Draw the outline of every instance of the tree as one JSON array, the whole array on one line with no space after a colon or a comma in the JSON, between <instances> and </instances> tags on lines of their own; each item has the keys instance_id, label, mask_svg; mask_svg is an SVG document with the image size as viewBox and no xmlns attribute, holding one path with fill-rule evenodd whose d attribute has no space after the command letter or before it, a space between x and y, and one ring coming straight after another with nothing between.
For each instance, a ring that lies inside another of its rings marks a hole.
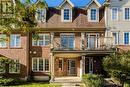
<instances>
[{"instance_id":1,"label":"tree","mask_svg":"<svg viewBox=\"0 0 130 87\"><path fill-rule=\"evenodd\" d=\"M130 51L126 51L128 52L115 53L111 54L112 55L106 56L107 57L103 58L103 62L104 70L106 70L109 74L110 76L115 78L121 81L121 82L125 82L123 81L127 79L125 78L130 75Z\"/></svg>"}]
</instances>

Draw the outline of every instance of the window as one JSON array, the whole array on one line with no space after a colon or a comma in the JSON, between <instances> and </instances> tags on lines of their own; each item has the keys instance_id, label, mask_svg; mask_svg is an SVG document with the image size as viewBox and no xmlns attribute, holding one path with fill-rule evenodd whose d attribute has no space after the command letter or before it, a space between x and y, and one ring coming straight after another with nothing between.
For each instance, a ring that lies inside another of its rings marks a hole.
<instances>
[{"instance_id":1,"label":"window","mask_svg":"<svg viewBox=\"0 0 130 87\"><path fill-rule=\"evenodd\" d=\"M67 34L69 35L64 34L66 35L62 34L61 37L61 48L66 49L73 49L74 47L74 34Z\"/></svg>"},{"instance_id":2,"label":"window","mask_svg":"<svg viewBox=\"0 0 130 87\"><path fill-rule=\"evenodd\" d=\"M10 47L20 47L21 43L20 36L20 34L13 34L11 35L10 36Z\"/></svg>"},{"instance_id":3,"label":"window","mask_svg":"<svg viewBox=\"0 0 130 87\"><path fill-rule=\"evenodd\" d=\"M8 13L6 14L11 13L13 13L13 6L11 1L3 1L1 2L2 4L1 8L3 9L1 9L2 13Z\"/></svg>"},{"instance_id":4,"label":"window","mask_svg":"<svg viewBox=\"0 0 130 87\"><path fill-rule=\"evenodd\" d=\"M38 58L33 58L32 61L32 69L34 72L41 71L49 71L49 60L48 59Z\"/></svg>"},{"instance_id":5,"label":"window","mask_svg":"<svg viewBox=\"0 0 130 87\"><path fill-rule=\"evenodd\" d=\"M5 48L6 46L6 35L2 34L0 34L0 46L1 48Z\"/></svg>"},{"instance_id":6,"label":"window","mask_svg":"<svg viewBox=\"0 0 130 87\"><path fill-rule=\"evenodd\" d=\"M9 67L9 72L12 73L20 73L20 65L19 60L13 60L14 63L11 64L10 62Z\"/></svg>"},{"instance_id":7,"label":"window","mask_svg":"<svg viewBox=\"0 0 130 87\"><path fill-rule=\"evenodd\" d=\"M92 8L88 11L90 11L89 14L89 21L96 22L98 21L98 10L94 8Z\"/></svg>"},{"instance_id":8,"label":"window","mask_svg":"<svg viewBox=\"0 0 130 87\"><path fill-rule=\"evenodd\" d=\"M59 59L59 69L62 70L63 70L63 59Z\"/></svg>"},{"instance_id":9,"label":"window","mask_svg":"<svg viewBox=\"0 0 130 87\"><path fill-rule=\"evenodd\" d=\"M40 39L36 40L33 39L32 43L33 41L32 45L35 46L45 46L49 45L50 41L50 37L49 34L39 34L39 38Z\"/></svg>"},{"instance_id":10,"label":"window","mask_svg":"<svg viewBox=\"0 0 130 87\"><path fill-rule=\"evenodd\" d=\"M113 33L114 45L120 44L119 43L119 35L116 31L115 33Z\"/></svg>"},{"instance_id":11,"label":"window","mask_svg":"<svg viewBox=\"0 0 130 87\"><path fill-rule=\"evenodd\" d=\"M126 20L130 20L130 8L124 8L124 19Z\"/></svg>"},{"instance_id":12,"label":"window","mask_svg":"<svg viewBox=\"0 0 130 87\"><path fill-rule=\"evenodd\" d=\"M63 9L62 12L63 10L62 14L62 18L64 22L71 22L72 20L72 9Z\"/></svg>"},{"instance_id":13,"label":"window","mask_svg":"<svg viewBox=\"0 0 130 87\"><path fill-rule=\"evenodd\" d=\"M125 32L124 35L124 44L127 44L125 45L129 44L129 32Z\"/></svg>"},{"instance_id":14,"label":"window","mask_svg":"<svg viewBox=\"0 0 130 87\"><path fill-rule=\"evenodd\" d=\"M118 8L112 8L112 14L111 12L112 16L112 20L118 20Z\"/></svg>"},{"instance_id":15,"label":"window","mask_svg":"<svg viewBox=\"0 0 130 87\"><path fill-rule=\"evenodd\" d=\"M93 34L87 34L87 48L90 49L94 49L99 47L100 45L99 46L99 41L98 37L99 39L99 34L95 34L97 33Z\"/></svg>"},{"instance_id":16,"label":"window","mask_svg":"<svg viewBox=\"0 0 130 87\"><path fill-rule=\"evenodd\" d=\"M5 64L1 62L0 63L0 73L5 73Z\"/></svg>"},{"instance_id":17,"label":"window","mask_svg":"<svg viewBox=\"0 0 130 87\"><path fill-rule=\"evenodd\" d=\"M46 9L42 9L41 8L37 9L37 12L36 17L37 21L41 21L45 22L46 20Z\"/></svg>"}]
</instances>

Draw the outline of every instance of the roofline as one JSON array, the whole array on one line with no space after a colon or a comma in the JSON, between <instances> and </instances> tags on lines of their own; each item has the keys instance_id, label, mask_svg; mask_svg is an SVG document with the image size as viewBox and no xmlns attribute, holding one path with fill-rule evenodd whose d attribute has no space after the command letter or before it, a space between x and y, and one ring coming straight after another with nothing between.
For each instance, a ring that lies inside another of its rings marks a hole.
<instances>
[{"instance_id":1,"label":"roofline","mask_svg":"<svg viewBox=\"0 0 130 87\"><path fill-rule=\"evenodd\" d=\"M101 5L102 6L97 0L91 0L91 2L85 7L88 8L94 1L100 9Z\"/></svg>"},{"instance_id":2,"label":"roofline","mask_svg":"<svg viewBox=\"0 0 130 87\"><path fill-rule=\"evenodd\" d=\"M48 6L45 0L44 1L45 7L48 8ZM39 1L41 1L41 0L37 0L35 4L38 4Z\"/></svg>"},{"instance_id":3,"label":"roofline","mask_svg":"<svg viewBox=\"0 0 130 87\"><path fill-rule=\"evenodd\" d=\"M61 8L67 1L73 8L74 6L74 4L69 0L64 0L59 6Z\"/></svg>"}]
</instances>

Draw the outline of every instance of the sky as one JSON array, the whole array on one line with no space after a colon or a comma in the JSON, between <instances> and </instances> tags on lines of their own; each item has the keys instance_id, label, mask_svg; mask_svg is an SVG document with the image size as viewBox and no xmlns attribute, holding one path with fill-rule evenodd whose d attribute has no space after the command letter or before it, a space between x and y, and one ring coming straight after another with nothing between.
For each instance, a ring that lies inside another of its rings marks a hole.
<instances>
[{"instance_id":1,"label":"sky","mask_svg":"<svg viewBox=\"0 0 130 87\"><path fill-rule=\"evenodd\" d=\"M92 0L70 0L74 5L76 7L80 7L85 6ZM45 0L49 7L53 7L58 6L64 1L62 0ZM101 4L103 4L105 1L106 0L96 0ZM32 2L36 2L38 0L32 0ZM23 2L26 0L21 0Z\"/></svg>"}]
</instances>

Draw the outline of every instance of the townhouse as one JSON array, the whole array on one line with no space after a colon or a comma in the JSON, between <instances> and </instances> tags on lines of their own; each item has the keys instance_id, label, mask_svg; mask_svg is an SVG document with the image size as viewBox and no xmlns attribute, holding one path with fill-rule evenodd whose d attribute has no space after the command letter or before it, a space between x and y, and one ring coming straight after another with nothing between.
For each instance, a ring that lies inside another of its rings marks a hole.
<instances>
[{"instance_id":1,"label":"townhouse","mask_svg":"<svg viewBox=\"0 0 130 87\"><path fill-rule=\"evenodd\" d=\"M37 8L36 14L35 17L37 21L38 25L34 28L32 32L27 33L23 33L20 31L16 31L9 35L1 34L0 35L1 38L6 38L9 40L0 42L0 55L11 59L17 62L16 64L10 65L9 66L9 70L0 68L0 71L1 75L14 76L20 77L21 78L25 80L28 78L32 77L36 80L45 80L49 79L49 76L51 76L51 81L53 81L58 77L62 77L71 76L78 77L82 80L82 75L86 73L93 73L100 74L104 72L103 70L102 63L102 58L114 52L115 52L115 48L113 48L112 37L106 36L106 30L105 17L106 19L105 13L107 13L104 8L109 8L105 6L105 1L103 2L98 1L100 0L91 0L85 3L86 4L82 6L78 5L75 5L72 1L68 0L64 0L57 6L49 7L48 4L50 3L46 3L45 7L41 8ZM33 39L33 32L38 32L39 38L38 40ZM43 1L40 1L40 0L35 3L37 4ZM4 64L0 63L2 67Z\"/></svg>"}]
</instances>

